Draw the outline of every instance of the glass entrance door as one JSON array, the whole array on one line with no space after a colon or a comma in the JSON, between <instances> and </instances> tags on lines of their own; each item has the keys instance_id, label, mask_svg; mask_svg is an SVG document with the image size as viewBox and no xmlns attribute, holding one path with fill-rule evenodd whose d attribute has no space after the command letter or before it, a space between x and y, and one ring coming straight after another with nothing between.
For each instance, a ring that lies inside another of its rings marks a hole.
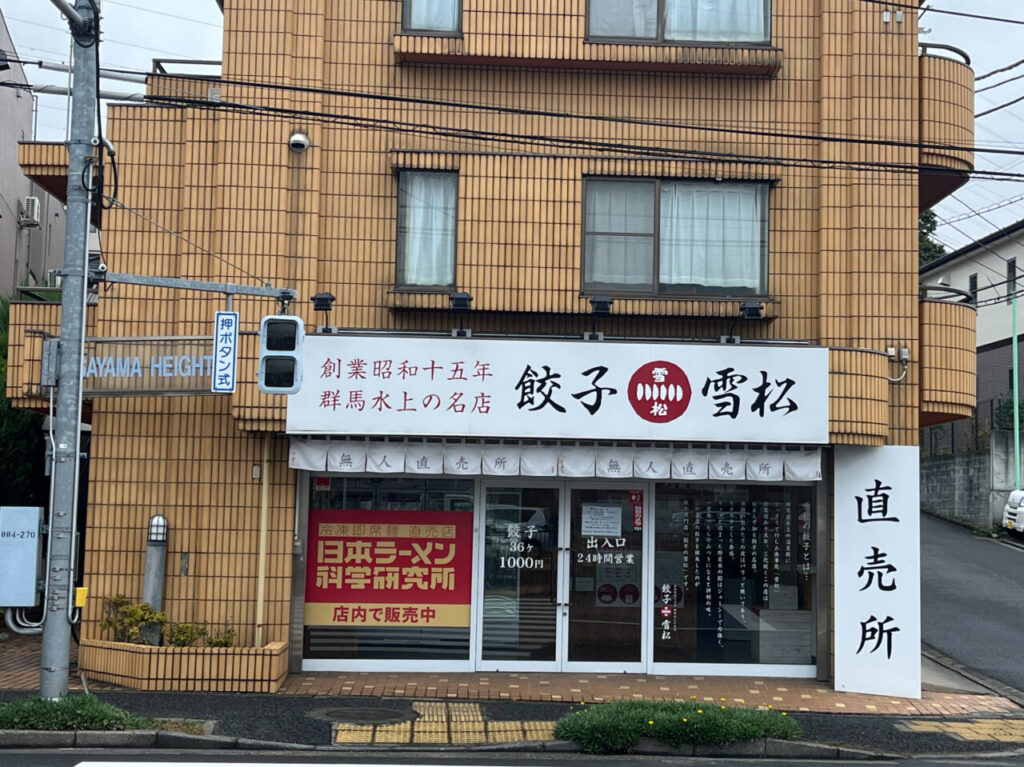
<instances>
[{"instance_id":1,"label":"glass entrance door","mask_svg":"<svg viewBox=\"0 0 1024 767\"><path fill-rule=\"evenodd\" d=\"M560 493L558 487L488 487L485 491L483 582L481 634L481 659L483 667L505 669L517 662L528 662L531 668L542 668L545 661L555 664L558 659L558 638L559 550Z\"/></svg>"},{"instance_id":2,"label":"glass entrance door","mask_svg":"<svg viewBox=\"0 0 1024 767\"><path fill-rule=\"evenodd\" d=\"M561 482L543 486L489 485L484 487L483 550L481 561L482 585L478 663L481 669L641 671L643 618L643 491L626 488L573 487Z\"/></svg>"},{"instance_id":3,"label":"glass entrance door","mask_svg":"<svg viewBox=\"0 0 1024 767\"><path fill-rule=\"evenodd\" d=\"M566 659L569 664L613 664L621 671L640 670L643 615L643 493L620 488L571 488L569 494L567 634Z\"/></svg>"}]
</instances>

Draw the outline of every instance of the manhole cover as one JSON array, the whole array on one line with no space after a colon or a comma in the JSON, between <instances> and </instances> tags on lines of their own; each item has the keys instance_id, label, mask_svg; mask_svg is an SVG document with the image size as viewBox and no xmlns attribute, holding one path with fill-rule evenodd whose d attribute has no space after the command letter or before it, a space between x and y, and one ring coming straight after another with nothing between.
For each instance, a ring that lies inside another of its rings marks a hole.
<instances>
[{"instance_id":1,"label":"manhole cover","mask_svg":"<svg viewBox=\"0 0 1024 767\"><path fill-rule=\"evenodd\" d=\"M334 708L318 709L307 712L307 716L336 723L360 724L364 725L377 724L387 724L407 721L416 717L415 711L409 710L360 707L347 707L345 708Z\"/></svg>"}]
</instances>

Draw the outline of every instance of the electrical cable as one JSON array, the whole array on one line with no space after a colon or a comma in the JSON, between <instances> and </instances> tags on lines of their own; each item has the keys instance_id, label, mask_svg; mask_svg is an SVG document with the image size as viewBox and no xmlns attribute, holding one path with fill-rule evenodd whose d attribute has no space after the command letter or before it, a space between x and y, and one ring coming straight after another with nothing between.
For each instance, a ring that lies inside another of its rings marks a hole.
<instances>
[{"instance_id":1,"label":"electrical cable","mask_svg":"<svg viewBox=\"0 0 1024 767\"><path fill-rule=\"evenodd\" d=\"M655 127L816 142L839 143L943 151L1024 156L1024 147L1019 149L918 142L798 133L734 127L601 115L462 102L411 96L403 96L290 84L272 83L217 77L217 84L280 91L315 94L429 106L535 117L549 117L615 123L648 127ZM154 79L209 80L202 75L157 73L128 68L108 68L111 73L145 75ZM25 61L20 63L32 65L37 62Z\"/></svg>"},{"instance_id":2,"label":"electrical cable","mask_svg":"<svg viewBox=\"0 0 1024 767\"><path fill-rule=\"evenodd\" d=\"M617 152L634 158L752 164L785 167L840 169L868 172L919 174L921 169L917 164L816 158L788 158L765 155L731 153L583 139L442 126L352 115L223 101L212 102L204 99L184 98L157 95L145 97L147 103L172 106L186 106L204 110L305 118L330 124L348 125L353 127L467 140L493 141L516 145L552 147L561 149L582 147L603 152ZM960 176L966 174L974 178L1017 181L1024 180L1024 173L1008 173L997 171L960 171L942 168L929 168L936 175Z\"/></svg>"},{"instance_id":3,"label":"electrical cable","mask_svg":"<svg viewBox=\"0 0 1024 767\"><path fill-rule=\"evenodd\" d=\"M1024 25L1024 20L997 17L940 9L930 6L926 9L934 13L992 21L1002 22L1012 24ZM885 6L891 8L909 9L918 12L921 10L919 5L893 2L887 2L887 0L860 0L862 2Z\"/></svg>"},{"instance_id":4,"label":"electrical cable","mask_svg":"<svg viewBox=\"0 0 1024 767\"><path fill-rule=\"evenodd\" d=\"M1017 67L1024 63L1024 58L1009 65L991 71L975 77L976 82L1006 71L1008 71Z\"/></svg>"},{"instance_id":5,"label":"electrical cable","mask_svg":"<svg viewBox=\"0 0 1024 767\"><path fill-rule=\"evenodd\" d=\"M1024 78L1024 73L1001 81L985 87L975 90L975 95Z\"/></svg>"},{"instance_id":6,"label":"electrical cable","mask_svg":"<svg viewBox=\"0 0 1024 767\"><path fill-rule=\"evenodd\" d=\"M975 114L975 119L983 117L1013 105L1022 101L1024 101L1024 95L995 107Z\"/></svg>"},{"instance_id":7,"label":"electrical cable","mask_svg":"<svg viewBox=\"0 0 1024 767\"><path fill-rule=\"evenodd\" d=\"M168 234L177 238L201 252L220 261L228 266L265 286L270 286L270 282L235 264L229 260L201 246L180 233L165 226L139 211L132 208L119 200L107 197L112 206L119 208L138 217Z\"/></svg>"}]
</instances>

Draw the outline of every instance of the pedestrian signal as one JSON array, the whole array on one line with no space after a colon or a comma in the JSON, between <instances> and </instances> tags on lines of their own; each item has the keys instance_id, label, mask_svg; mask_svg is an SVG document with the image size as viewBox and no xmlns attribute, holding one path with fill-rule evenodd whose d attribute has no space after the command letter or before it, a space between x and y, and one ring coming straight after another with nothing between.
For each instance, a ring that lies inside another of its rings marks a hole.
<instances>
[{"instance_id":1,"label":"pedestrian signal","mask_svg":"<svg viewBox=\"0 0 1024 767\"><path fill-rule=\"evenodd\" d=\"M261 391L274 394L294 394L300 389L302 380L301 353L304 330L303 321L298 317L287 315L272 315L262 318L260 329L260 353L258 373L258 383Z\"/></svg>"}]
</instances>

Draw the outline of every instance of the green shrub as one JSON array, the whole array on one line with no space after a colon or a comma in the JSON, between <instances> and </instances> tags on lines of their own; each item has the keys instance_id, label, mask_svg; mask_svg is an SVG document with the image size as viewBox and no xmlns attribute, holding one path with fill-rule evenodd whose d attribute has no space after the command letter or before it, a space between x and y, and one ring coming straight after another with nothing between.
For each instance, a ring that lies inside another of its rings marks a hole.
<instances>
[{"instance_id":1,"label":"green shrub","mask_svg":"<svg viewBox=\"0 0 1024 767\"><path fill-rule=\"evenodd\" d=\"M168 620L165 612L153 610L147 603L136 603L121 594L103 599L103 609L104 619L100 624L101 630L113 630L114 641L141 644L149 644L143 634L144 630L154 627L158 628L157 637Z\"/></svg>"},{"instance_id":2,"label":"green shrub","mask_svg":"<svg viewBox=\"0 0 1024 767\"><path fill-rule=\"evenodd\" d=\"M222 631L207 631L204 637L204 642L207 647L232 647L236 636L236 631L232 628L226 626Z\"/></svg>"},{"instance_id":3,"label":"green shrub","mask_svg":"<svg viewBox=\"0 0 1024 767\"><path fill-rule=\"evenodd\" d=\"M170 646L179 647L189 647L199 640L205 638L207 634L205 629L194 624L184 622L171 624L170 628L166 633L165 639Z\"/></svg>"},{"instance_id":4,"label":"green shrub","mask_svg":"<svg viewBox=\"0 0 1024 767\"><path fill-rule=\"evenodd\" d=\"M39 730L103 730L154 729L157 723L149 718L136 716L87 694L67 696L55 701L47 700L37 697L17 700L0 706L0 729Z\"/></svg>"},{"instance_id":5,"label":"green shrub","mask_svg":"<svg viewBox=\"0 0 1024 767\"><path fill-rule=\"evenodd\" d=\"M564 716L555 724L555 737L578 742L589 753L628 753L635 748L640 737L646 736L670 746L689 744L722 744L765 737L795 739L801 736L800 727L783 713L766 710L748 709L693 702L662 702L624 700L582 708Z\"/></svg>"}]
</instances>

